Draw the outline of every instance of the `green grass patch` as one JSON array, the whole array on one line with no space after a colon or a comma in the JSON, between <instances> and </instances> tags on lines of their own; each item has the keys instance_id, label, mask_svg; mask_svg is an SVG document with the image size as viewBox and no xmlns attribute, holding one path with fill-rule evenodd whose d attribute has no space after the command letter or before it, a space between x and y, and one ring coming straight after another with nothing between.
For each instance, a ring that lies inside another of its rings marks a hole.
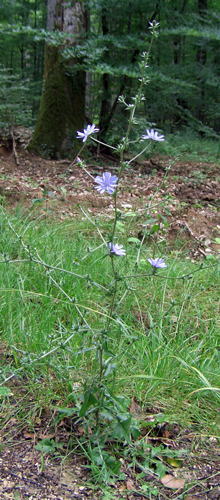
<instances>
[{"instance_id":1,"label":"green grass patch","mask_svg":"<svg viewBox=\"0 0 220 500\"><path fill-rule=\"evenodd\" d=\"M1 361L1 382L4 387L13 373L36 396L37 408L50 405L50 400L62 402L67 400L74 384L82 384L95 376L98 367L96 348L108 318L112 281L110 260L102 240L93 226L86 220L75 219L60 223L18 215L10 216L9 221L4 212L1 216L0 275L1 290L0 317L0 332L5 354ZM109 378L109 387L129 397L133 396L145 407L160 406L172 421L178 420L188 425L191 421L201 429L217 434L215 415L220 398L218 309L219 303L217 261L214 257L203 264L192 262L179 251L166 253L163 242L163 255L168 266L154 277L147 260L156 249L143 244L139 268L136 263L137 244L124 242L128 254L123 258L115 258L115 265L121 278L118 285L117 305L108 335L108 349L117 367L113 377ZM108 223L103 220L103 234L108 242ZM98 227L102 230L102 221Z\"/></svg>"}]
</instances>

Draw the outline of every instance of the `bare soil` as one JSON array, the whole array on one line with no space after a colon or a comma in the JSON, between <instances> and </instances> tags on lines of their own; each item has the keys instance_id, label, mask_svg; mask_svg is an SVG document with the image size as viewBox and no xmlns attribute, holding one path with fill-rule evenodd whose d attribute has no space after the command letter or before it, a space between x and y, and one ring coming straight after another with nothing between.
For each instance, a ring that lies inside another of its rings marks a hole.
<instances>
[{"instance_id":1,"label":"bare soil","mask_svg":"<svg viewBox=\"0 0 220 500\"><path fill-rule=\"evenodd\" d=\"M158 207L158 212L163 212L163 202L170 209L169 226L167 237L171 242L177 238L189 240L200 255L207 252L218 252L220 247L214 242L219 233L220 220L218 214L218 209L220 205L220 165L216 163L188 162L178 161L164 157L154 157L154 158L135 165L133 169L126 170L123 175L122 187L119 192L119 206L123 211L134 210L144 214L146 212L149 196L153 197L153 205ZM36 206L42 215L58 218L62 220L76 216L79 212L79 205L85 206L91 214L108 215L112 214L112 197L98 195L93 186L92 176L99 174L104 170L117 171L117 163L106 157L94 159L87 164L88 175L76 164L66 160L60 161L47 160L30 154L25 150L18 151L19 165L16 165L14 155L1 145L0 150L0 196L2 201L8 207L14 207L19 204L27 208Z\"/></svg>"}]
</instances>

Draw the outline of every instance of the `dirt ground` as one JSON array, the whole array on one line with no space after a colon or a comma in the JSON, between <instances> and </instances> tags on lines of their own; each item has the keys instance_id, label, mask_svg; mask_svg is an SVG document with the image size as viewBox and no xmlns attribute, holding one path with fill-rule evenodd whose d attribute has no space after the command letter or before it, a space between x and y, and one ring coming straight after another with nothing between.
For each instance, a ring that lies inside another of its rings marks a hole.
<instances>
[{"instance_id":1,"label":"dirt ground","mask_svg":"<svg viewBox=\"0 0 220 500\"><path fill-rule=\"evenodd\" d=\"M11 417L7 422L0 434L1 447L0 460L0 499L10 499L17 500L30 499L53 500L80 499L121 499L133 500L137 498L141 500L150 499L218 500L220 496L220 451L217 437L202 437L192 433L187 429L183 430L177 425L164 424L162 430L155 427L154 432L157 436L152 438L148 436L146 439L155 446L162 444L172 450L186 450L180 468L171 470L171 480L177 480L177 486L173 488L165 487L155 474L145 472L142 478L141 484L146 486L146 493L141 490L140 483L137 479L137 475L142 470L137 466L132 468L122 459L122 471L124 475L123 479L107 487L100 488L92 485L85 459L77 455L68 455L60 453L57 457L46 455L43 460L40 452L36 450L35 445L43 438L54 438L58 441L67 442L71 436L64 427L56 431L56 436L51 433L52 429L48 428L48 422L43 419L37 419L34 429L29 430L27 426L22 429L15 417ZM147 488L157 488L158 492L151 495L147 492ZM153 417L146 412L146 419ZM181 485L182 481L184 485L184 495Z\"/></svg>"},{"instance_id":2,"label":"dirt ground","mask_svg":"<svg viewBox=\"0 0 220 500\"><path fill-rule=\"evenodd\" d=\"M124 211L134 210L141 214L147 213L147 204L151 195L151 205L158 207L156 211L163 213L163 205L169 208L170 214L168 218L169 228L167 236L171 241L179 237L189 239L200 255L216 252L220 249L219 244L215 242L215 238L219 236L220 222L218 211L220 204L220 164L184 161L177 161L164 157L154 157L154 158L135 165L135 167L124 172L119 193L119 207ZM42 215L58 218L62 220L73 217L79 213L79 205L84 206L91 214L102 215L110 215L112 211L112 197L98 195L94 188L92 177L106 171L117 172L117 162L113 161L107 157L96 158L87 163L87 174L78 165L66 160L60 161L46 160L30 154L25 150L18 151L18 157L19 165L16 165L14 155L1 145L0 150L0 199L2 203L9 207L20 205L27 207L36 207Z\"/></svg>"},{"instance_id":3,"label":"dirt ground","mask_svg":"<svg viewBox=\"0 0 220 500\"><path fill-rule=\"evenodd\" d=\"M126 479L107 489L105 494L91 486L85 461L79 457L70 457L64 461L59 457L55 458L45 457L45 462L34 446L39 439L45 437L44 424L39 422L34 432L27 429L18 429L16 418L12 417L6 423L0 435L1 452L0 457L0 499L54 499L58 500L73 499L119 498L128 500L149 498L197 500L220 499L220 477L219 472L220 454L216 437L206 437L194 451L189 451L182 468L171 473L186 480L187 488L183 496L182 490L166 488L152 475L146 474L146 484L159 487L160 494L150 496L141 492L136 481L136 471L126 468L126 463L122 463ZM191 162L182 160L177 162L168 158L155 157L136 165L132 170L126 170L123 175L122 187L119 192L119 206L123 211L134 210L140 214L145 212L149 197L153 195L153 205L158 207L158 211L163 211L163 202L169 208L167 237L171 243L178 237L184 238L191 249L194 258L205 258L210 253L217 254L220 248L219 241L220 222L218 212L220 196L220 178L219 165L215 163ZM66 161L58 161L46 160L30 154L25 150L18 151L18 165L14 157L4 146L0 146L0 202L9 209L19 205L36 209L45 217L52 217L62 220L76 216L79 212L79 204L87 207L87 211L91 214L111 216L112 208L112 197L98 195L94 188L91 176L99 174L104 171L117 172L117 163L107 158L97 158L87 163L88 176L77 164ZM190 450L198 439L188 431L174 430L166 436L170 448L179 447Z\"/></svg>"}]
</instances>

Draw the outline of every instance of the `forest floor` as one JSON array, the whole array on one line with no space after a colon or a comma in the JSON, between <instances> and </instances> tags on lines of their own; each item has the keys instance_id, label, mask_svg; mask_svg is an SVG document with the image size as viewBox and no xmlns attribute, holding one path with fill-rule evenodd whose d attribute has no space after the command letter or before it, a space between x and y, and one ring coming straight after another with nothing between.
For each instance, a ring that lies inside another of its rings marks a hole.
<instances>
[{"instance_id":1,"label":"forest floor","mask_svg":"<svg viewBox=\"0 0 220 500\"><path fill-rule=\"evenodd\" d=\"M172 241L178 237L189 240L189 246L196 247L200 255L219 250L219 244L214 241L219 232L219 220L217 212L220 205L220 163L197 161L176 161L172 158L155 156L152 160L147 160L124 172L122 183L118 198L118 207L125 211L132 210L145 214L149 195L153 195L154 204L163 210L163 202L169 209L170 213L168 217L169 225L168 238ZM8 207L22 206L28 208L33 208L37 207L42 216L51 217L62 220L76 216L80 213L79 205L85 207L91 215L105 215L110 217L112 210L112 197L97 196L91 176L99 175L103 170L117 173L117 163L113 160L103 156L87 163L88 175L77 165L66 160L58 161L46 160L23 151L19 153L19 165L16 165L14 157L4 147L0 147L0 192L1 202Z\"/></svg>"},{"instance_id":2,"label":"forest floor","mask_svg":"<svg viewBox=\"0 0 220 500\"><path fill-rule=\"evenodd\" d=\"M176 470L177 484L174 489L165 486L151 473L144 478L150 489L145 495L139 488L136 478L136 471L127 467L126 462L121 465L126 479L101 490L92 486L84 459L72 456L68 459L46 457L42 463L41 454L35 448L36 441L41 437L51 437L46 416L37 420L34 431L17 425L15 401L15 409L0 435L1 446L0 465L1 476L0 485L0 499L54 499L58 500L73 499L119 498L131 500L148 498L198 500L210 499L215 500L220 498L219 479L219 452L217 436L198 436L189 429L180 430L178 426L165 427L156 437L158 444L165 441L174 449L188 449L188 455L184 460L184 466ZM220 185L219 165L215 163L174 160L166 157L155 157L151 160L145 161L123 174L123 186L119 194L119 206L124 210L144 211L149 195L154 194L154 203L161 207L164 199L169 206L169 227L167 235L171 245L179 236L185 242L193 258L199 259L220 251L219 238L220 222L218 216ZM31 208L43 216L61 220L77 216L80 212L79 204L86 207L89 214L110 216L112 209L112 197L98 196L94 190L92 179L79 166L68 161L57 161L47 160L34 156L23 150L18 152L19 165L16 165L13 155L1 146L0 151L0 193L1 203L8 209L19 207ZM102 157L88 162L87 169L91 175L96 175L104 170L116 173L117 165L112 159ZM178 482L179 475L189 486L184 495ZM157 486L159 493L152 492Z\"/></svg>"}]
</instances>

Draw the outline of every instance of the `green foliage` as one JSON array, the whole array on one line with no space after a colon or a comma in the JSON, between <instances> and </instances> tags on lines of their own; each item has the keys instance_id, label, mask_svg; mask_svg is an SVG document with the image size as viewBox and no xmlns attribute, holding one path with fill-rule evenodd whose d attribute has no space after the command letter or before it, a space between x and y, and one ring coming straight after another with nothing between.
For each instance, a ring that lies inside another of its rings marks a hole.
<instances>
[{"instance_id":1,"label":"green foliage","mask_svg":"<svg viewBox=\"0 0 220 500\"><path fill-rule=\"evenodd\" d=\"M42 439L35 447L36 449L44 454L54 454L54 453L57 449L62 448L62 445L61 445L53 440L48 438L44 438L46 439Z\"/></svg>"},{"instance_id":2,"label":"green foliage","mask_svg":"<svg viewBox=\"0 0 220 500\"><path fill-rule=\"evenodd\" d=\"M216 308L218 279L215 260L190 279L176 280L180 275L192 273L198 266L186 259L178 251L169 256L170 269L168 280L156 279L153 297L145 278L140 278L136 291L138 303L144 309L147 302L152 320L147 334L142 323L137 321L133 311L133 295L128 293L118 308L111 337L111 352L121 362L117 377L119 386L121 377L125 377L128 393L134 389L139 398L142 390L151 395L153 400L167 394L169 404L168 388L172 381L173 394L177 393L180 379L183 398L189 390L201 387L199 380L190 368L186 369L171 356L178 354L182 359L189 360L213 382L217 373L217 327ZM12 234L3 215L1 221L1 281L2 285L1 320L0 326L3 338L7 341L9 346L21 347L21 353L14 351L17 361L17 366L24 366L30 374L39 371L46 371L48 366L53 366L53 371L59 379L65 371L65 378L73 369L77 376L76 381L82 379L89 352L93 352L94 346L89 332L85 333L72 310L72 306L62 299L62 293L50 282L50 276L40 264L21 262L27 255L18 238ZM40 222L30 216L26 218L15 214L11 221L17 233L23 235L27 248L37 248L42 259L52 266L65 267L68 272L75 272L79 275L86 275L89 261L90 277L93 283L103 279L110 283L110 266L103 257L103 249L88 254L88 245L95 248L99 244L94 239L94 233L86 222L71 221L61 224ZM101 289L67 273L64 276L60 270L54 270L54 276L71 297L76 296L78 303L84 305L88 318L96 318L97 337L104 323L99 305ZM70 350L63 347L62 355L56 351L41 361L37 359L42 353L60 345L60 339L64 342L72 331L73 336L69 344ZM131 269L126 261L120 263L121 273L128 274ZM142 257L145 262L152 250L147 246L142 247ZM196 335L190 340L189 335L197 318ZM172 304L172 313L179 321L170 320L167 313ZM127 247L131 256L136 254L135 248L131 242ZM102 221L104 231L108 232L109 224L108 219ZM11 259L22 260L16 264L6 263ZM29 361L36 359L35 363L27 363L26 351L29 353ZM96 363L95 357L90 368L95 369ZM160 312L157 310L162 298L163 302ZM123 331L127 332L125 338L120 337ZM213 299L207 293L213 290ZM136 223L132 217L131 228ZM166 296L162 296L166 285ZM114 373L107 376L114 379ZM82 254L87 258L81 261ZM139 378L142 369L143 379ZM143 262L140 269L143 273ZM8 372L12 369L8 364ZM190 381L187 373L191 373Z\"/></svg>"},{"instance_id":3,"label":"green foliage","mask_svg":"<svg viewBox=\"0 0 220 500\"><path fill-rule=\"evenodd\" d=\"M8 387L2 386L0 388L0 400L4 399L10 396L12 396L13 393L11 391Z\"/></svg>"},{"instance_id":4,"label":"green foliage","mask_svg":"<svg viewBox=\"0 0 220 500\"><path fill-rule=\"evenodd\" d=\"M35 34L44 26L45 20L45 3L41 0L34 2L31 0L24 2L13 2L9 0L2 0L0 7L0 29L2 34L0 42L0 87L4 89L3 99L7 98L7 113L4 113L4 121L9 127L12 116L14 124L29 126L33 124L39 104L39 97L41 92L42 80L43 54L43 42L33 43L33 35L31 32L31 28L35 29ZM3 71L6 72L3 79Z\"/></svg>"},{"instance_id":5,"label":"green foliage","mask_svg":"<svg viewBox=\"0 0 220 500\"><path fill-rule=\"evenodd\" d=\"M184 159L188 159L196 161L205 161L219 162L220 154L219 138L213 136L214 134L210 132L210 137L204 138L202 140L198 133L188 128L182 128L179 132L167 136L167 140L161 147L161 152L168 155L175 156L183 155ZM207 135L208 137L208 130Z\"/></svg>"},{"instance_id":6,"label":"green foliage","mask_svg":"<svg viewBox=\"0 0 220 500\"><path fill-rule=\"evenodd\" d=\"M32 124L32 115L31 106L29 100L30 97L29 94L28 82L22 81L17 74L17 76L13 74L11 70L0 67L0 128L8 129L9 128L16 125L29 126Z\"/></svg>"},{"instance_id":7,"label":"green foliage","mask_svg":"<svg viewBox=\"0 0 220 500\"><path fill-rule=\"evenodd\" d=\"M108 127L116 138L121 134L117 126L126 122L126 117L118 100L118 95L122 92L129 101L132 92L136 91L136 81L138 77L138 64L141 52L147 49L149 43L148 22L155 18L160 18L160 38L156 41L152 50L151 60L152 66L149 72L150 84L146 91L146 100L144 108L140 105L139 116L155 123L167 132L172 132L185 127L192 129L203 136L219 135L220 127L218 78L219 70L219 31L218 27L219 9L218 3L213 1L209 2L208 11L199 13L197 3L192 1L173 4L173 2L152 2L146 5L146 0L137 1L91 0L86 1L90 23L87 33L74 48L70 46L65 33L56 31L52 33L45 29L46 20L45 3L41 0L36 3L29 0L24 4L19 1L13 4L8 0L3 1L0 10L0 21L2 36L0 44L1 53L0 62L4 68L10 68L24 80L29 90L29 103L34 119L38 109L42 80L43 58L43 42L58 47L66 64L66 69L69 75L74 75L78 70L87 71L90 75L89 94L87 110L87 118L98 117L103 126L103 112L105 117L103 134L108 133Z\"/></svg>"}]
</instances>

